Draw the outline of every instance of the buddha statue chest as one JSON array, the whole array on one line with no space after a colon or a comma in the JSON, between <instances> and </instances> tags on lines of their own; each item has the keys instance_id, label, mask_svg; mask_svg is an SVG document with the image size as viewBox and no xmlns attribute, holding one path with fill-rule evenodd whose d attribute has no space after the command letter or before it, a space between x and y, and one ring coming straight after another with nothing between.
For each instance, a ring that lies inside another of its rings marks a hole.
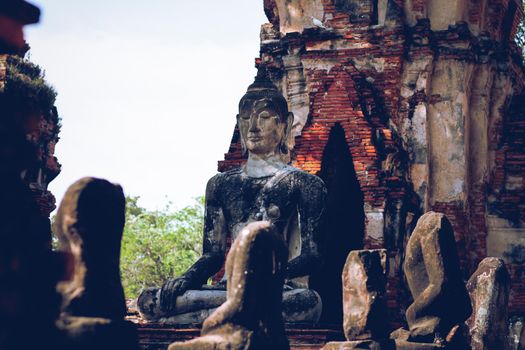
<instances>
[{"instance_id":1,"label":"buddha statue chest","mask_svg":"<svg viewBox=\"0 0 525 350\"><path fill-rule=\"evenodd\" d=\"M250 177L243 173L240 169L225 173L220 182L218 194L221 209L229 232L234 240L242 228L249 223L262 220L268 220L278 227L278 231L282 233L285 241L289 241L292 233L298 224L298 211L301 203L296 185L297 179L295 168L287 167L273 175L259 178Z\"/></svg>"}]
</instances>

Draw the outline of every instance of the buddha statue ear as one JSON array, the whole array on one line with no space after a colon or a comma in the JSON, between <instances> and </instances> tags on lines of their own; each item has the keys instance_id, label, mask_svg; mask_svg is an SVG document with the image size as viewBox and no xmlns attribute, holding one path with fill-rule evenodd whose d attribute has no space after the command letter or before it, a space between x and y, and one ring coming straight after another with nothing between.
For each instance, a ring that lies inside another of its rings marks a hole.
<instances>
[{"instance_id":1,"label":"buddha statue ear","mask_svg":"<svg viewBox=\"0 0 525 350\"><path fill-rule=\"evenodd\" d=\"M288 152L290 148L290 139L292 131L293 125L293 113L289 111L288 115L285 120L286 120L286 127L284 130L284 136L279 147L279 148L283 154L288 154Z\"/></svg>"},{"instance_id":2,"label":"buddha statue ear","mask_svg":"<svg viewBox=\"0 0 525 350\"><path fill-rule=\"evenodd\" d=\"M242 148L242 154L243 156L246 155L247 151L247 148L246 143L243 137L242 133L240 129L240 117L238 113L236 117L237 119L237 126L240 137L240 140Z\"/></svg>"},{"instance_id":3,"label":"buddha statue ear","mask_svg":"<svg viewBox=\"0 0 525 350\"><path fill-rule=\"evenodd\" d=\"M282 141L281 142L280 149L283 154L288 154L291 135L291 133L293 126L294 116L292 112L289 112L287 117L286 118L286 123L285 134Z\"/></svg>"}]
</instances>

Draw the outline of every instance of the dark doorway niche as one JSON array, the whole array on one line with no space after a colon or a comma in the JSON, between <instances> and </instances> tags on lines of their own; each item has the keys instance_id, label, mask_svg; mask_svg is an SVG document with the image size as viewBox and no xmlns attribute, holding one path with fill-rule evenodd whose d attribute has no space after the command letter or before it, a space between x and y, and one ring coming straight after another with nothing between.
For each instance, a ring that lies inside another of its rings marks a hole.
<instances>
[{"instance_id":1,"label":"dark doorway niche","mask_svg":"<svg viewBox=\"0 0 525 350\"><path fill-rule=\"evenodd\" d=\"M345 136L345 132L339 123L331 129L328 141L323 154L321 170L318 174L326 184L328 191L327 203L324 222L320 240L320 248L325 261L318 274L312 277L311 285L321 296L323 303L323 314L321 320L322 324L331 324L338 325L342 324L343 313L342 306L342 284L341 280L342 272L349 251L363 248L365 217L363 195L360 188L355 171L351 154Z\"/></svg>"}]
</instances>

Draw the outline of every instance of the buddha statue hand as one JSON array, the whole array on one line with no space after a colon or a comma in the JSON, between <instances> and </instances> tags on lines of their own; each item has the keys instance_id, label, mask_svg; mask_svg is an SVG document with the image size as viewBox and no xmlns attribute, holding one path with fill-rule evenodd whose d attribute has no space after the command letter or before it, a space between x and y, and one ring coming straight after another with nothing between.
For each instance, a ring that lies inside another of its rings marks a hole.
<instances>
[{"instance_id":1,"label":"buddha statue hand","mask_svg":"<svg viewBox=\"0 0 525 350\"><path fill-rule=\"evenodd\" d=\"M169 313L174 313L176 306L176 301L177 297L185 293L190 287L190 281L184 277L180 277L178 278L170 279L164 283L161 289L160 294L160 307L162 311Z\"/></svg>"}]
</instances>

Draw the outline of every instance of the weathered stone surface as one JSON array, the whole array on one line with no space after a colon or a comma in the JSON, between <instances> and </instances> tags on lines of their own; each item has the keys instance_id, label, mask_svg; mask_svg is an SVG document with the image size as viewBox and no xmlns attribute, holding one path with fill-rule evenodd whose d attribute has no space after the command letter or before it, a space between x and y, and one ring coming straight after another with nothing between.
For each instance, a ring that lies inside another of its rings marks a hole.
<instances>
[{"instance_id":1,"label":"weathered stone surface","mask_svg":"<svg viewBox=\"0 0 525 350\"><path fill-rule=\"evenodd\" d=\"M344 322L343 327L347 340L383 339L387 337L386 283L387 268L387 254L386 250L363 250L350 252L343 271L343 304Z\"/></svg>"},{"instance_id":2,"label":"weathered stone surface","mask_svg":"<svg viewBox=\"0 0 525 350\"><path fill-rule=\"evenodd\" d=\"M73 274L70 280L59 283L57 288L63 295L63 313L58 325L64 332L74 349L133 349L137 348L137 338L134 326L124 320L126 309L123 289L121 284L119 267L121 240L125 221L125 198L121 187L101 179L87 177L79 180L68 188L59 208L54 223L54 231L59 240L59 250L72 256L71 270Z\"/></svg>"},{"instance_id":3,"label":"weathered stone surface","mask_svg":"<svg viewBox=\"0 0 525 350\"><path fill-rule=\"evenodd\" d=\"M467 321L470 331L472 350L481 350L506 349L508 339L508 311L507 313L509 295L510 281L509 275L503 260L496 258L486 258L479 264L478 268L470 278L467 284L467 288L472 302L473 312L471 316Z\"/></svg>"},{"instance_id":4,"label":"weathered stone surface","mask_svg":"<svg viewBox=\"0 0 525 350\"><path fill-rule=\"evenodd\" d=\"M409 334L407 340L412 342L431 343L442 345L455 341L461 335L458 326L464 322L470 315L472 311L468 294L462 279L455 243L453 230L448 220L442 213L428 212L420 218L414 231L408 241L404 269L407 282L414 301L407 310L406 317L409 328Z\"/></svg>"},{"instance_id":5,"label":"weathered stone surface","mask_svg":"<svg viewBox=\"0 0 525 350\"><path fill-rule=\"evenodd\" d=\"M174 343L169 346L168 350L205 350L268 349L285 350L290 348L285 335L281 301L287 257L287 253L281 237L277 233L274 226L268 221L250 223L242 230L229 251L226 264L227 286L227 300L204 322L202 330L202 337L183 343Z\"/></svg>"},{"instance_id":6,"label":"weathered stone surface","mask_svg":"<svg viewBox=\"0 0 525 350\"><path fill-rule=\"evenodd\" d=\"M309 288L309 277L321 262L318 246L319 230L325 203L326 189L322 179L288 165L289 149L288 141L293 125L293 114L289 112L286 100L269 78L267 70L263 65L259 71L254 83L249 87L239 104L238 127L244 151L248 153L248 159L242 167L217 175L209 180L206 192L203 256L179 278L167 280L160 290L148 289L139 295L138 306L141 313L149 321L180 322L179 314L192 313L191 321L195 321L195 317L206 316L209 311L224 302L224 293L221 289L221 282L212 290L203 287L207 280L219 271L224 261L228 238L234 241L247 223L263 220L270 221L287 245L289 262L286 272L287 283L283 298L286 322L317 322L321 316L322 304L319 295Z\"/></svg>"}]
</instances>

